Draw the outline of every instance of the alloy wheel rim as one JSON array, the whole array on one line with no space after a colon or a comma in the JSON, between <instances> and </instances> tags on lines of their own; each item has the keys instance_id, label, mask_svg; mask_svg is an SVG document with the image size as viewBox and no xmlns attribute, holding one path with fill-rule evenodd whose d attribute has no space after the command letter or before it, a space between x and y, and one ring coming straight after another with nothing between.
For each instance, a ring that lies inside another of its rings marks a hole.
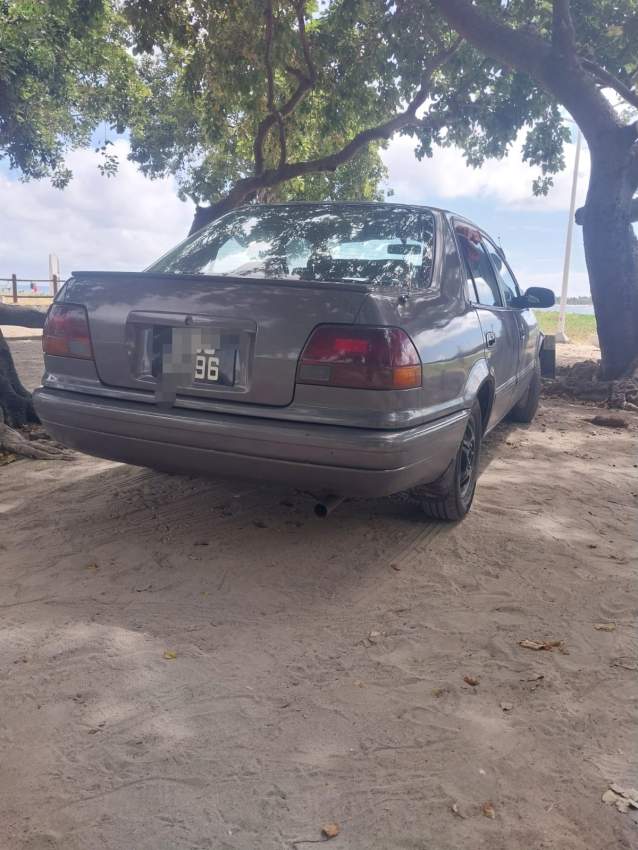
<instances>
[{"instance_id":1,"label":"alloy wheel rim","mask_svg":"<svg viewBox=\"0 0 638 850\"><path fill-rule=\"evenodd\" d=\"M474 477L474 469L476 457L476 432L473 420L469 420L462 442L460 452L459 487L462 498L466 498L471 491Z\"/></svg>"}]
</instances>

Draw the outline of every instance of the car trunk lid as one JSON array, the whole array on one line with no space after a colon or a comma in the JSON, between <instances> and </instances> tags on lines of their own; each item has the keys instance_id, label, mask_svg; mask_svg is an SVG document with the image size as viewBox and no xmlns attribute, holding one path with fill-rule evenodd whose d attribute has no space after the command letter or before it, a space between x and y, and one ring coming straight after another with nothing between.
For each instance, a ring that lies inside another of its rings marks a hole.
<instances>
[{"instance_id":1,"label":"car trunk lid","mask_svg":"<svg viewBox=\"0 0 638 850\"><path fill-rule=\"evenodd\" d=\"M314 327L323 323L353 323L369 288L366 284L253 279L216 276L146 273L75 272L63 295L65 300L86 305L97 371L102 383L115 387L141 389L154 393L158 403L173 404L180 396L279 406L292 402L299 354Z\"/></svg>"}]
</instances>

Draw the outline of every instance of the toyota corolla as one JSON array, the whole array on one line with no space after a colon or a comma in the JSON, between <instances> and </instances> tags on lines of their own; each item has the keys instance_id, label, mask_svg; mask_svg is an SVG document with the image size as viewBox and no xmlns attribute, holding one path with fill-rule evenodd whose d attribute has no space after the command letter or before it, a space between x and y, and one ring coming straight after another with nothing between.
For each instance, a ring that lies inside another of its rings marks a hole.
<instances>
[{"instance_id":1,"label":"toyota corolla","mask_svg":"<svg viewBox=\"0 0 638 850\"><path fill-rule=\"evenodd\" d=\"M189 237L143 272L76 271L50 308L43 336L46 372L34 398L37 411L49 433L62 444L92 455L172 472L245 477L282 482L319 494L373 497L411 490L429 517L459 520L473 503L482 438L505 416L528 423L537 409L540 386L539 352L542 340L532 308L552 306L554 293L539 287L521 291L503 251L480 227L458 215L435 208L389 204L296 204L250 206L231 212Z\"/></svg>"}]
</instances>

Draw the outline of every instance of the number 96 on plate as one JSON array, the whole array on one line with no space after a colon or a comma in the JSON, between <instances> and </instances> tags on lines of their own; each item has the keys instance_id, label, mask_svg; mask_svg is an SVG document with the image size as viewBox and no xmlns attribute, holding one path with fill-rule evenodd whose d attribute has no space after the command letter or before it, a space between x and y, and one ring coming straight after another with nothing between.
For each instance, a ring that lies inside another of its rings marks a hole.
<instances>
[{"instance_id":1,"label":"number 96 on plate","mask_svg":"<svg viewBox=\"0 0 638 850\"><path fill-rule=\"evenodd\" d=\"M197 349L195 356L194 373L194 380L198 382L211 383L217 383L220 379L220 359L218 350L213 348Z\"/></svg>"}]
</instances>

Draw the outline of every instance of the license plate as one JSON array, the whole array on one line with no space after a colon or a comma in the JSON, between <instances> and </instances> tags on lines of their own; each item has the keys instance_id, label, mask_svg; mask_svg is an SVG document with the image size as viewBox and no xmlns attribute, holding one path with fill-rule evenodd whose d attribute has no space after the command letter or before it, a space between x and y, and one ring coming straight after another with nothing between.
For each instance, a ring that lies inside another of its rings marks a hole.
<instances>
[{"instance_id":1,"label":"license plate","mask_svg":"<svg viewBox=\"0 0 638 850\"><path fill-rule=\"evenodd\" d=\"M234 386L239 346L238 334L214 332L206 329L194 329L172 328L170 343L162 345L163 359L162 380L164 384L180 387L191 385L195 387Z\"/></svg>"},{"instance_id":2,"label":"license plate","mask_svg":"<svg viewBox=\"0 0 638 850\"><path fill-rule=\"evenodd\" d=\"M215 383L219 382L220 376L220 358L218 349L201 349L196 352L195 359L195 363L193 380L199 382Z\"/></svg>"},{"instance_id":3,"label":"license plate","mask_svg":"<svg viewBox=\"0 0 638 850\"><path fill-rule=\"evenodd\" d=\"M210 386L214 385L233 386L235 382L235 377L237 353L237 347L229 343L224 346L225 341L222 336L221 347L203 347L195 350L193 363L192 382L194 386Z\"/></svg>"}]
</instances>

